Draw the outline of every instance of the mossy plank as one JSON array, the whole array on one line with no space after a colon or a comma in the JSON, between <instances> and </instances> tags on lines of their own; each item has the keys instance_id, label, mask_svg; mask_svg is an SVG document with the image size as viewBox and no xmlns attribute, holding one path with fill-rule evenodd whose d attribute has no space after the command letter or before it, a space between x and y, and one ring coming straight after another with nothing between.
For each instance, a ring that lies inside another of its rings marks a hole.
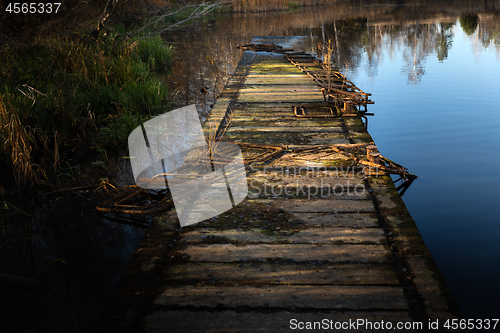
<instances>
[{"instance_id":1,"label":"mossy plank","mask_svg":"<svg viewBox=\"0 0 500 333\"><path fill-rule=\"evenodd\" d=\"M292 133L338 133L342 133L343 129L339 126L325 126L321 127L317 126L268 126L266 127L249 125L247 126L237 126L233 124L229 130L231 134L238 132L269 132Z\"/></svg>"},{"instance_id":2,"label":"mossy plank","mask_svg":"<svg viewBox=\"0 0 500 333\"><path fill-rule=\"evenodd\" d=\"M385 236L382 229L374 228L356 229L350 228L313 228L290 230L274 230L274 233L270 233L261 229L239 229L220 230L212 228L202 228L182 234L181 242L185 241L188 244L192 244L208 242L215 240L219 243L225 242L238 244L259 243L279 243L310 244L386 244Z\"/></svg>"},{"instance_id":3,"label":"mossy plank","mask_svg":"<svg viewBox=\"0 0 500 333\"><path fill-rule=\"evenodd\" d=\"M278 117L272 114L262 117L248 116L250 117L239 116L235 116L231 121L231 128L253 126L265 127L271 125L279 127L316 127L320 128L325 127L340 127L341 123L339 119L303 118L299 119L292 114L291 113L289 118L285 118L285 120L283 116Z\"/></svg>"},{"instance_id":4,"label":"mossy plank","mask_svg":"<svg viewBox=\"0 0 500 333\"><path fill-rule=\"evenodd\" d=\"M295 199L289 199L285 200L273 200L273 206L294 213L366 213L375 212L375 209L371 200L354 200L350 199L342 200L335 200L319 199L315 200ZM256 199L254 200L249 200L249 202L265 202L261 199Z\"/></svg>"},{"instance_id":5,"label":"mossy plank","mask_svg":"<svg viewBox=\"0 0 500 333\"><path fill-rule=\"evenodd\" d=\"M273 132L264 130L251 132L245 131L234 131L230 130L226 135L229 139L236 141L263 144L278 144L309 145L323 145L344 144L349 142L342 133L303 132L299 135L295 132Z\"/></svg>"},{"instance_id":6,"label":"mossy plank","mask_svg":"<svg viewBox=\"0 0 500 333\"><path fill-rule=\"evenodd\" d=\"M178 248L178 255L188 261L195 262L240 262L272 259L293 260L297 262L306 262L315 261L341 263L347 262L358 263L390 263L392 260L390 253L386 247L382 245L359 245L347 244L335 245L327 244L323 245L319 244L312 245L306 244L247 244L243 245L221 244L204 244L198 245L194 244L185 247L184 249Z\"/></svg>"},{"instance_id":7,"label":"mossy plank","mask_svg":"<svg viewBox=\"0 0 500 333\"><path fill-rule=\"evenodd\" d=\"M367 214L351 213L353 214L340 214L318 213L293 213L290 219L295 224L310 226L340 227L361 228L378 228L379 224L378 219L375 213Z\"/></svg>"}]
</instances>

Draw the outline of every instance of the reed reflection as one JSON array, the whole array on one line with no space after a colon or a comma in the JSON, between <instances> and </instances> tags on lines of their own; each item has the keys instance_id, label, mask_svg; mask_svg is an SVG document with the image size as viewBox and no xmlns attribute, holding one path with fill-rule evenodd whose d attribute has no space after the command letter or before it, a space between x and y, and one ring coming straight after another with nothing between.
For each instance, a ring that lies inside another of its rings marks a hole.
<instances>
[{"instance_id":1,"label":"reed reflection","mask_svg":"<svg viewBox=\"0 0 500 333\"><path fill-rule=\"evenodd\" d=\"M203 25L188 27L164 37L168 41L175 42L176 52L171 83L176 99L175 108L196 102L203 118L209 112L219 93L236 67L242 54L235 46L250 42L254 36L268 36L272 35L287 36L307 36L294 46L298 50L313 52L318 51L318 44L324 46L330 41L335 49L332 58L348 77L357 71L362 55L367 57L367 70L371 77L376 76L384 53L393 56L399 51L403 52L404 65L401 69L409 84L419 84L426 71L426 58L436 56L441 62L446 61L457 28L463 29L470 37L478 55L485 47L495 47L500 55L500 1L479 2L467 0L451 2L418 1L391 2L381 5L372 5L358 1L347 1L333 6L305 7L295 11L272 12L256 14L228 13ZM236 0L234 10L243 10ZM249 11L258 11L257 7L244 7Z\"/></svg>"},{"instance_id":2,"label":"reed reflection","mask_svg":"<svg viewBox=\"0 0 500 333\"><path fill-rule=\"evenodd\" d=\"M487 14L467 13L459 15L442 15L436 18L434 13L429 19L419 14L415 19L409 15L403 20L390 20L386 17L379 19L370 17L350 18L339 20L334 20L326 24L322 23L316 32L318 42L323 39L330 40L335 44L333 60L335 59L339 67L344 66L345 73L357 71L361 57L365 56L368 66L366 70L371 77L378 75L378 67L384 53L391 57L395 56L396 52L401 52L403 61L402 74L406 75L408 84L418 84L426 73L425 64L428 57L436 56L442 62L447 60L449 51L452 47L456 29L462 29L471 40L473 49L479 54L483 48L494 47L500 55L500 15L497 10L496 14L489 13Z\"/></svg>"}]
</instances>

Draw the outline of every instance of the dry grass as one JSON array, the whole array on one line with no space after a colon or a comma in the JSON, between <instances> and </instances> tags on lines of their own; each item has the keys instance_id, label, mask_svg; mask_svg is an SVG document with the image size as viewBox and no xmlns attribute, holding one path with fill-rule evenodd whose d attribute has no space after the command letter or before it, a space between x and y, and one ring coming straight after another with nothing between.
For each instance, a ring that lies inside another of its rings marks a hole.
<instances>
[{"instance_id":1,"label":"dry grass","mask_svg":"<svg viewBox=\"0 0 500 333\"><path fill-rule=\"evenodd\" d=\"M29 127L24 127L16 113L10 112L0 96L0 125L4 147L4 151L9 154L11 159L13 172L16 183L21 184L31 180L37 182L37 175L34 169L34 165L32 156L34 137Z\"/></svg>"}]
</instances>

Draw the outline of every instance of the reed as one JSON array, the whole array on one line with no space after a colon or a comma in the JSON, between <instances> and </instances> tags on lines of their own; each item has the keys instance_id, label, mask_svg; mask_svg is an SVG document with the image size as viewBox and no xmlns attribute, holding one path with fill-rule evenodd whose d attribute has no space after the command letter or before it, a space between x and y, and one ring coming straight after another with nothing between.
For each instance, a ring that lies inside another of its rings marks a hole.
<instances>
[{"instance_id":1,"label":"reed","mask_svg":"<svg viewBox=\"0 0 500 333\"><path fill-rule=\"evenodd\" d=\"M32 157L32 144L34 140L34 136L29 127L25 127L21 122L18 115L15 113L9 113L0 95L0 124L2 136L2 140L4 143L3 149L7 152L7 156L11 161L11 166L16 182L20 183L21 181L29 179L36 180L36 174L34 169L34 165Z\"/></svg>"}]
</instances>

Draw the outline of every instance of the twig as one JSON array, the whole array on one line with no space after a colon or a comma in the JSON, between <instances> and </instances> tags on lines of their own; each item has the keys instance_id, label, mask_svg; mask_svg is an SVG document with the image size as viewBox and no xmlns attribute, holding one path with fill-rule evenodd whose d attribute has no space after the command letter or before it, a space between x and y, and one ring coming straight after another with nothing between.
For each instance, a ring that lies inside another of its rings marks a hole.
<instances>
[{"instance_id":1,"label":"twig","mask_svg":"<svg viewBox=\"0 0 500 333\"><path fill-rule=\"evenodd\" d=\"M111 14L118 0L108 0L107 2L104 10L103 13L99 19L95 33L97 35L102 29L105 23ZM108 9L110 4L111 4L111 8L108 13Z\"/></svg>"},{"instance_id":2,"label":"twig","mask_svg":"<svg viewBox=\"0 0 500 333\"><path fill-rule=\"evenodd\" d=\"M41 95L47 97L47 95L43 93L42 93L36 89L26 84L25 84L22 86L26 87L31 90L36 92Z\"/></svg>"},{"instance_id":3,"label":"twig","mask_svg":"<svg viewBox=\"0 0 500 333\"><path fill-rule=\"evenodd\" d=\"M36 103L40 104L44 109L47 109L42 103L32 96L29 95L20 89L18 87L17 90L18 90L24 95L32 100L33 100L33 102L32 106Z\"/></svg>"}]
</instances>

